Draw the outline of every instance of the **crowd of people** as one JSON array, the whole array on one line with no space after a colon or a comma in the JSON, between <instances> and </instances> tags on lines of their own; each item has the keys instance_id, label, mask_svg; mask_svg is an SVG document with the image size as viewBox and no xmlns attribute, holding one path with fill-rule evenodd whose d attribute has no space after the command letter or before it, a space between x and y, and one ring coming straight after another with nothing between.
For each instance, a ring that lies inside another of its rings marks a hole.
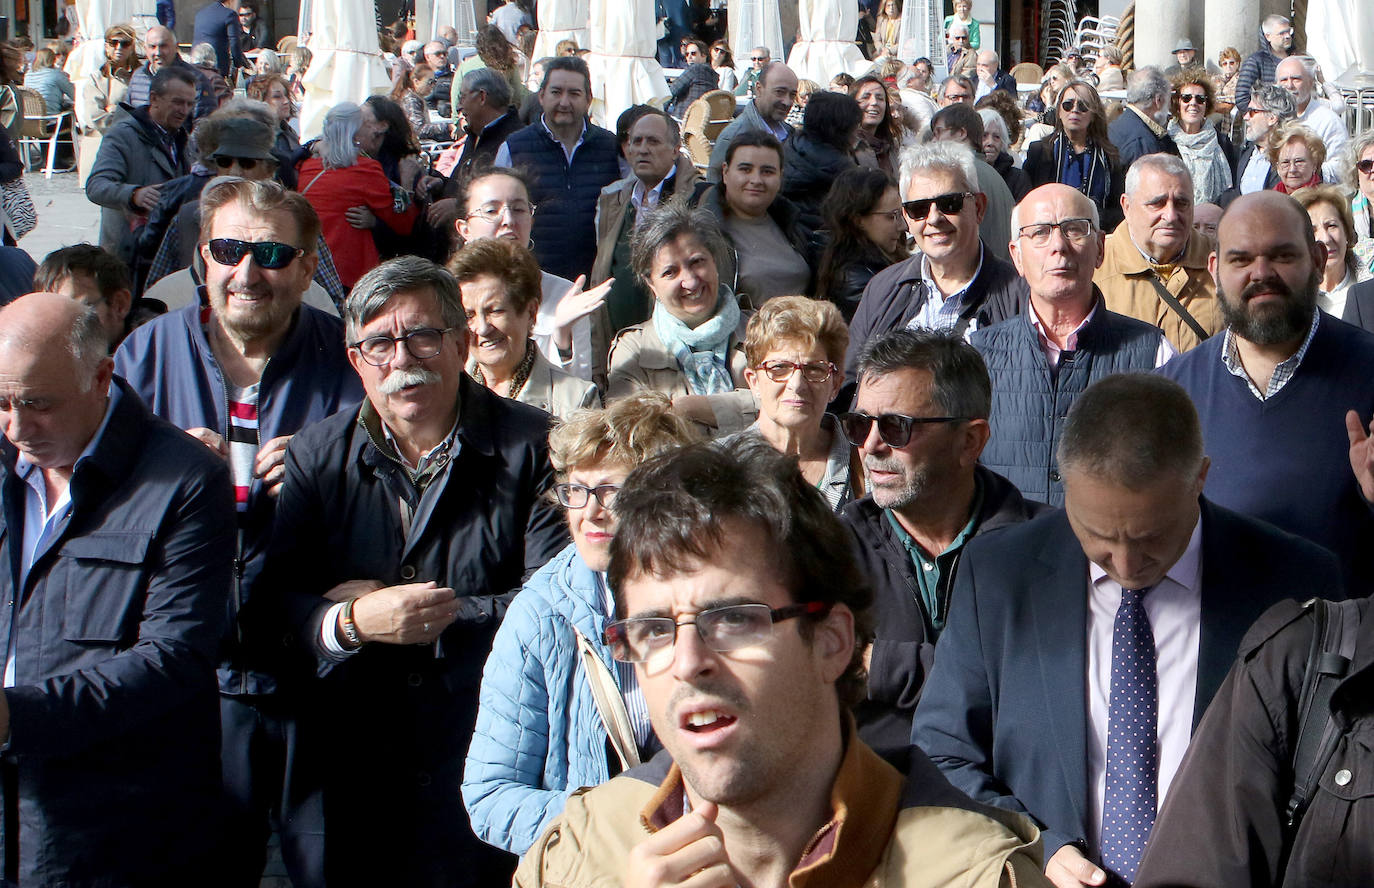
<instances>
[{"instance_id":1,"label":"crowd of people","mask_svg":"<svg viewBox=\"0 0 1374 888\"><path fill-rule=\"evenodd\" d=\"M0 47L0 71L75 105L84 194L101 208L100 242L59 248L35 265L12 245L0 248L0 551L9 555L0 625L9 641L0 716L4 881L29 886L257 885L272 839L294 886L934 885L1362 885L1373 881L1367 693L1374 666L1374 385L1374 135L1355 135L1282 16L1265 18L1256 52L1222 51L1214 67L1185 39L1170 70L1072 53L1019 86L960 0L946 21L945 65L896 57L900 0L871 4L871 73L805 83L763 46L735 56L709 22L671 46L684 62L668 109L635 105L606 130L588 119L595 84L576 44L533 60L534 21L519 0L498 6L469 48L448 27L426 44L401 27L384 32L394 88L329 108L319 137L302 143L295 128L306 50L271 40L253 5L226 0L197 15L197 43L183 60L171 25L109 27L100 70L65 90L52 51ZM739 110L698 165L685 147L687 109L722 89Z\"/></svg>"}]
</instances>

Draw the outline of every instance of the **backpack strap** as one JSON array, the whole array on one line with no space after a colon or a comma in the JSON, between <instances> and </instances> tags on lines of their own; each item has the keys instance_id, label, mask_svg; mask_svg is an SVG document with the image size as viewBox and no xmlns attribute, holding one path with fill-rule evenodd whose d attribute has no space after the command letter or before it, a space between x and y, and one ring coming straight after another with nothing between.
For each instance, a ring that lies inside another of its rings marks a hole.
<instances>
[{"instance_id":1,"label":"backpack strap","mask_svg":"<svg viewBox=\"0 0 1374 888\"><path fill-rule=\"evenodd\" d=\"M1337 602L1314 599L1309 603L1313 614L1314 630L1297 711L1298 727L1293 759L1294 787L1284 813L1290 843L1340 739L1341 728L1329 709L1332 695L1347 673L1352 662L1360 618L1357 601L1353 600Z\"/></svg>"}]
</instances>

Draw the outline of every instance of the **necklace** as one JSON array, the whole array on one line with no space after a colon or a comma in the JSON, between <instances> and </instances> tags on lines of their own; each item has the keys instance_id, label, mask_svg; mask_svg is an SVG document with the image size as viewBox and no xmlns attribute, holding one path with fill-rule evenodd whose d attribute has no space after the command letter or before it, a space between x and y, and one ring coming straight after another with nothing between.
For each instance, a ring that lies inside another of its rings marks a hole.
<instances>
[{"instance_id":1,"label":"necklace","mask_svg":"<svg viewBox=\"0 0 1374 888\"><path fill-rule=\"evenodd\" d=\"M527 340L525 352L511 379L508 393L505 397L514 400L523 388L531 374L537 347L532 340ZM479 364L473 371L473 378L480 384L488 388Z\"/></svg>"}]
</instances>

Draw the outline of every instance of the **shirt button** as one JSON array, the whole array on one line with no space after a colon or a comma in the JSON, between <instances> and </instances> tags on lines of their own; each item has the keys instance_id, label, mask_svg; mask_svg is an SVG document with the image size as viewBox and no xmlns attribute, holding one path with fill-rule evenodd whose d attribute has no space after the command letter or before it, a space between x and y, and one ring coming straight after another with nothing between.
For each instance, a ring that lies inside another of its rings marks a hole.
<instances>
[{"instance_id":1,"label":"shirt button","mask_svg":"<svg viewBox=\"0 0 1374 888\"><path fill-rule=\"evenodd\" d=\"M405 580L412 580L416 575L415 566L406 564L401 567L400 574L401 578Z\"/></svg>"},{"instance_id":2,"label":"shirt button","mask_svg":"<svg viewBox=\"0 0 1374 888\"><path fill-rule=\"evenodd\" d=\"M1351 771L1347 769L1340 769L1334 776L1335 783L1339 786L1346 786L1350 781L1352 777Z\"/></svg>"},{"instance_id":3,"label":"shirt button","mask_svg":"<svg viewBox=\"0 0 1374 888\"><path fill-rule=\"evenodd\" d=\"M1059 470L1052 470L1049 476L1051 481L1056 483L1061 481L1061 476Z\"/></svg>"},{"instance_id":4,"label":"shirt button","mask_svg":"<svg viewBox=\"0 0 1374 888\"><path fill-rule=\"evenodd\" d=\"M418 673L410 673L407 677L407 684L414 689L420 687L423 682L423 676Z\"/></svg>"},{"instance_id":5,"label":"shirt button","mask_svg":"<svg viewBox=\"0 0 1374 888\"><path fill-rule=\"evenodd\" d=\"M929 563L923 564L923 569L928 572L933 570L933 565Z\"/></svg>"}]
</instances>

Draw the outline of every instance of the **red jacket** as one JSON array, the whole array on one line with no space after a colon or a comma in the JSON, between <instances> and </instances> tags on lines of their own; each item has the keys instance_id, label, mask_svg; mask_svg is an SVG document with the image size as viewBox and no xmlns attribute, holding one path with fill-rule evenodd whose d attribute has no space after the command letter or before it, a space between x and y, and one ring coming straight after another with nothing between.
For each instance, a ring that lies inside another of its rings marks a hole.
<instances>
[{"instance_id":1,"label":"red jacket","mask_svg":"<svg viewBox=\"0 0 1374 888\"><path fill-rule=\"evenodd\" d=\"M332 254L343 286L351 288L359 278L381 261L371 230L354 228L348 223L345 212L352 207L367 206L381 222L402 236L410 233L418 214L418 208L412 203L403 212L397 212L392 195L391 185L378 162L371 158L359 156L355 164L349 167L325 170L319 157L309 156L300 163L297 173L300 191L315 209L321 221L322 233Z\"/></svg>"}]
</instances>

